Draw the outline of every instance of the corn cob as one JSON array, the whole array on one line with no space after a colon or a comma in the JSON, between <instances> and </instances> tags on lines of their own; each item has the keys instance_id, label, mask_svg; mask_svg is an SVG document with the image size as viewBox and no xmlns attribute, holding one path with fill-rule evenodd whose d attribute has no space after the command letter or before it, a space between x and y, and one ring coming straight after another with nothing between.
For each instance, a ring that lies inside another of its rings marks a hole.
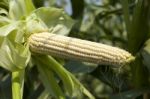
<instances>
[{"instance_id":1,"label":"corn cob","mask_svg":"<svg viewBox=\"0 0 150 99\"><path fill-rule=\"evenodd\" d=\"M90 62L99 64L108 65L123 65L128 63L133 60L134 60L134 57L128 52L119 48L110 46L108 45L97 43L89 41L79 39L75 38L69 37L64 36L50 33L46 32L42 32L44 33L40 33L32 34L29 38L29 42L30 50L33 52L42 54L46 54L59 57L70 59L74 59L82 61Z\"/></svg>"}]
</instances>

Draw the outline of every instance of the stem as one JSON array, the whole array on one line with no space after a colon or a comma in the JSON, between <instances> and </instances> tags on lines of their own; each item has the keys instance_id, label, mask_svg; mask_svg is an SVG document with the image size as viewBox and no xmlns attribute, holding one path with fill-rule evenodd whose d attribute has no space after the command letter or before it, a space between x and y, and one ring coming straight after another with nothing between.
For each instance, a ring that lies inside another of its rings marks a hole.
<instances>
[{"instance_id":1,"label":"stem","mask_svg":"<svg viewBox=\"0 0 150 99\"><path fill-rule=\"evenodd\" d=\"M146 0L138 0L138 1L134 9L134 14L133 12L132 20L130 25L130 29L128 33L128 48L130 52L134 55L136 55L136 60L131 64L132 80L134 87L139 88L148 86L149 84L148 70L147 69L143 63L142 57L137 53L139 53L147 38L148 32L149 34L148 27L149 29L148 23L149 17L148 12L149 14L149 6L145 6Z\"/></svg>"},{"instance_id":2,"label":"stem","mask_svg":"<svg viewBox=\"0 0 150 99\"><path fill-rule=\"evenodd\" d=\"M128 0L120 0L120 1L122 4L123 8L123 12L126 26L127 33L128 32L129 34L130 22L129 9L129 5Z\"/></svg>"},{"instance_id":3,"label":"stem","mask_svg":"<svg viewBox=\"0 0 150 99\"><path fill-rule=\"evenodd\" d=\"M24 77L24 70L19 70L21 71L16 71L12 72L12 95L13 99L22 99L23 93Z\"/></svg>"}]
</instances>

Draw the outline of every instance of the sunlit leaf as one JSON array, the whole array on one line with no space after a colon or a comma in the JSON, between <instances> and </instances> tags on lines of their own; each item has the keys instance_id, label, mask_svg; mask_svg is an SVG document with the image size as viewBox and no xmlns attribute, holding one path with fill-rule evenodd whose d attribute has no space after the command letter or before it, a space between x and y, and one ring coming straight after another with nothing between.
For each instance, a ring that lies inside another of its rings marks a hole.
<instances>
[{"instance_id":1,"label":"sunlit leaf","mask_svg":"<svg viewBox=\"0 0 150 99\"><path fill-rule=\"evenodd\" d=\"M6 17L0 16L0 27L1 27L10 23L12 21Z\"/></svg>"},{"instance_id":2,"label":"sunlit leaf","mask_svg":"<svg viewBox=\"0 0 150 99\"><path fill-rule=\"evenodd\" d=\"M28 15L35 9L33 5L31 0L11 0L9 3L10 7L9 5L10 9L9 10L9 15L11 19L18 20Z\"/></svg>"},{"instance_id":3,"label":"sunlit leaf","mask_svg":"<svg viewBox=\"0 0 150 99\"><path fill-rule=\"evenodd\" d=\"M70 30L73 24L73 20L62 10L55 8L47 8L43 7L38 9L34 12L45 24L46 24L49 29L50 34L51 33L54 33L64 35L68 34L68 33Z\"/></svg>"},{"instance_id":4,"label":"sunlit leaf","mask_svg":"<svg viewBox=\"0 0 150 99\"><path fill-rule=\"evenodd\" d=\"M6 69L12 71L25 68L25 66L26 66L28 62L30 57L30 53L28 51L26 52L26 48L27 50L28 48L29 47L25 48L25 50L22 50L22 53L20 50L20 53L17 51L10 41L6 38L5 38L0 49L0 55L1 59L0 62L0 66L1 66Z\"/></svg>"},{"instance_id":5,"label":"sunlit leaf","mask_svg":"<svg viewBox=\"0 0 150 99\"><path fill-rule=\"evenodd\" d=\"M31 15L26 18L26 35L30 35L26 37L28 37L33 33L37 33L45 31L48 31L48 29L44 22L39 18L38 17L35 13L32 13ZM34 24L34 25L33 26L33 24Z\"/></svg>"},{"instance_id":6,"label":"sunlit leaf","mask_svg":"<svg viewBox=\"0 0 150 99\"><path fill-rule=\"evenodd\" d=\"M35 11L35 8L32 2L32 0L24 0L24 2L25 2L25 6L27 15L29 15L34 9ZM23 0L20 0L22 1L23 1Z\"/></svg>"},{"instance_id":7,"label":"sunlit leaf","mask_svg":"<svg viewBox=\"0 0 150 99\"><path fill-rule=\"evenodd\" d=\"M0 35L1 37L5 37L10 33L16 29L17 29L17 28L19 24L18 22L13 22L13 23L0 27Z\"/></svg>"}]
</instances>

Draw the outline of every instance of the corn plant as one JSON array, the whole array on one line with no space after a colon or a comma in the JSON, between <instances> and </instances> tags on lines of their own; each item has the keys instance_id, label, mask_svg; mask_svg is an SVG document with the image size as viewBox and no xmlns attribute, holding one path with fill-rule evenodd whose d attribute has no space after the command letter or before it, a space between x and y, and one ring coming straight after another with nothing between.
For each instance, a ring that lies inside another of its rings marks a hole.
<instances>
[{"instance_id":1,"label":"corn plant","mask_svg":"<svg viewBox=\"0 0 150 99\"><path fill-rule=\"evenodd\" d=\"M24 85L30 76L27 71L35 67L37 70L36 74L40 80L36 82L36 87L31 80L31 82L33 85L32 91L36 90L40 82L45 88L41 91L42 95L38 97L39 99L56 98L54 99L79 98L82 94L90 99L95 99L96 97L89 91L84 86L74 75L74 74L63 66L65 63L64 59L74 60L84 62L92 63L100 65L93 71L89 73L92 75L92 76L99 79L108 85L112 87L118 88L118 85L112 82L109 82L112 78L117 73L111 68L122 68L120 67L130 68L131 79L127 79L134 83L126 83L126 89L132 86L134 90L135 89L142 89L141 93L139 94L128 96L128 94L121 94L121 96L117 95L109 98L116 98L125 97L125 99L132 98L143 94L143 97L148 97L147 90L142 88L149 86L149 80L147 68L149 64L148 61L149 57L147 53L149 53L149 46L148 42L149 34L149 26L148 22L149 12L150 8L148 0L139 0L134 2L134 7L133 12L134 13L130 14L130 5L128 1L124 0L120 1L122 5L121 9L113 11L111 12L116 12L121 11L125 21L126 30L128 41L127 39L128 48L125 50L121 48L104 44L67 36L72 28L72 27L76 25L75 21L61 9L53 7L42 7L36 8L32 2L32 0L1 0L0 5L0 66L5 69L11 74L12 99L22 99L26 94L24 90ZM81 30L86 30L91 26L83 27L84 21L81 26ZM72 17L75 19L80 15L74 13ZM118 77L118 81L122 79L121 73ZM102 71L109 66L109 71ZM97 17L95 24L99 24ZM145 43L146 47L142 48ZM34 95L31 91L31 96ZM77 2L82 2L83 4L83 0ZM36 1L34 0L35 5ZM121 88L118 90L122 90ZM74 0L71 1L75 2Z\"/></svg>"}]
</instances>

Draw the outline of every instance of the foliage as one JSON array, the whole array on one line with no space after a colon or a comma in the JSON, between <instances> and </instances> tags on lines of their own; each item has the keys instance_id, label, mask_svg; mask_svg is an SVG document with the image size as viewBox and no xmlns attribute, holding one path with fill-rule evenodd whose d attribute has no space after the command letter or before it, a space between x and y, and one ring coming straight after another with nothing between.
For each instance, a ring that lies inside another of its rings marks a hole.
<instances>
[{"instance_id":1,"label":"foliage","mask_svg":"<svg viewBox=\"0 0 150 99\"><path fill-rule=\"evenodd\" d=\"M23 98L26 99L47 99L51 98L62 99L73 99L78 97L80 99L88 98L105 99L109 98L112 99L149 99L149 82L150 68L149 64L150 56L150 29L149 25L150 19L150 2L147 0L80 0L33 0L33 4L31 0L0 0L0 66L3 68L0 68L0 95L2 99L19 99ZM30 52L28 43L28 39L31 34L42 32L44 31L52 32L61 35L66 35L83 39L91 40L92 41L105 43L111 45L120 47L129 51L136 57L136 60L131 64L118 68L110 66L105 66L72 60L66 60L55 57L39 55ZM62 8L63 8L72 12L71 16L73 20L66 14ZM12 95L11 92L11 82L12 84ZM72 5L69 9L69 3ZM82 91L85 95L81 94ZM76 79L80 79L80 82Z\"/></svg>"}]
</instances>

